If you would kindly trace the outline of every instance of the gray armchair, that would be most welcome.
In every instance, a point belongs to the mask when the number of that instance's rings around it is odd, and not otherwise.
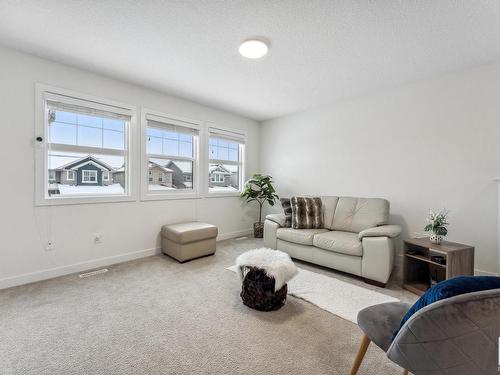
[[[413,315],[400,330],[393,341],[392,336],[399,326],[402,318],[411,305],[403,303],[387,303],[371,306],[358,313],[358,324],[364,334],[357,356],[351,370],[350,375],[356,375],[368,346],[372,341],[386,352],[388,358],[402,367],[405,374],[409,371],[416,375],[459,375],[496,374],[499,366],[498,351],[498,342],[500,335],[500,288],[486,291],[465,294],[439,301],[423,308]]]

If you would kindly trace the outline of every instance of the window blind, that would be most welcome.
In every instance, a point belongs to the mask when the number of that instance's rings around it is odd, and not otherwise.
[[[123,108],[111,106],[94,102],[77,99],[74,98],[51,94],[46,100],[47,107],[51,110],[55,110],[94,116],[114,119],[118,119],[126,121],[130,121],[132,115],[131,111]]]
[[[148,114],[146,116],[147,126],[178,133],[196,135],[199,131],[199,126],[198,124],[182,121],[171,119],[165,117]]]
[[[245,134],[226,130],[214,127],[209,127],[208,132],[209,130],[209,136],[212,137],[216,138],[223,139],[243,144],[245,143],[245,138],[246,138]]]

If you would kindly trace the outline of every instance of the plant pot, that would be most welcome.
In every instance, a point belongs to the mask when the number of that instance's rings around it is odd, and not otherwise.
[[[443,238],[443,236],[434,233],[430,235],[430,239],[431,243],[436,244],[440,244]]]
[[[254,233],[254,237],[257,238],[263,238],[264,230],[264,223],[261,223],[257,222],[253,224]]]

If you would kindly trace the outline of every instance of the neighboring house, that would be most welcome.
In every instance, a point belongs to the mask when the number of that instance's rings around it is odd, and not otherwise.
[[[59,191],[58,185],[83,186],[107,186],[113,184],[113,167],[89,155],[64,165],[49,170],[49,194],[59,194],[58,189]]]
[[[173,179],[172,183],[175,188],[180,189],[192,188],[192,172],[184,170],[178,164],[171,160],[166,166],[166,168],[171,169],[173,173],[172,177]]]
[[[171,161],[164,165],[149,160],[148,169],[148,185],[162,186],[164,187],[177,189],[192,188],[192,177],[191,172],[183,171],[175,162]],[[114,172],[114,182],[122,184],[124,180],[124,169],[120,168]]]
[[[167,167],[161,166],[160,164],[150,161],[148,167],[148,183],[151,185],[159,185],[168,187],[172,187],[173,176],[174,172],[173,170]]]
[[[125,187],[125,165],[123,165],[123,166],[113,171],[113,183],[118,184],[120,184],[124,189]]]
[[[227,187],[229,186],[238,188],[238,172],[228,170],[227,168],[220,164],[212,166],[209,170],[209,187]]]

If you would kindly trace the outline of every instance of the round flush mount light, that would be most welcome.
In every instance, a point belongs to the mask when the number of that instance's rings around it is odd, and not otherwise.
[[[269,48],[267,43],[261,40],[257,39],[249,39],[243,42],[242,42],[239,48],[239,53],[243,56],[250,59],[256,59],[264,57],[268,52]]]

